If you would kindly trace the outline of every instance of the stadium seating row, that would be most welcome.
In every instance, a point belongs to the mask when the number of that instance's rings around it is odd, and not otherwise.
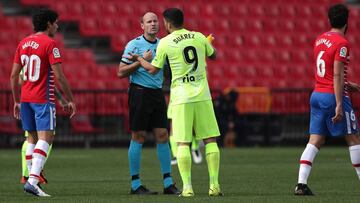
[[[231,86],[265,86],[277,88],[286,87],[300,87],[308,88],[312,86],[313,63],[312,58],[312,43],[317,35],[328,29],[328,23],[326,17],[326,9],[329,4],[340,2],[339,0],[306,0],[302,1],[292,0],[275,0],[270,3],[266,0],[227,0],[225,5],[221,0],[210,0],[205,4],[201,1],[192,1],[190,5],[186,0],[173,1],[169,0],[159,0],[155,7],[152,2],[131,0],[64,0],[60,1],[52,0],[21,0],[22,5],[46,5],[59,11],[61,20],[78,22],[80,26],[80,34],[87,36],[109,36],[111,40],[111,47],[120,54],[129,40],[141,34],[141,30],[139,26],[140,17],[144,12],[152,10],[159,14],[166,8],[170,6],[182,7],[185,12],[187,26],[195,30],[199,30],[207,34],[214,33],[215,38],[214,44],[218,51],[218,61],[208,63],[208,71],[210,87],[222,89]],[[116,78],[117,64],[106,66],[96,64],[93,52],[88,49],[72,49],[64,48],[62,35],[58,35],[57,40],[61,47],[64,60],[64,70],[68,77],[72,86],[76,89],[106,89],[126,88],[127,80],[120,80]],[[0,85],[3,89],[8,88],[8,79],[14,51],[19,40],[31,32],[31,19],[27,17],[11,17],[0,14],[1,31],[0,36],[0,58],[1,62],[0,67]],[[348,37],[350,42],[354,45],[351,50],[351,61],[350,68],[360,65],[360,47],[356,46],[360,41],[360,19],[360,9],[351,7],[351,17]],[[355,69],[350,69],[353,78],[360,78],[360,72]],[[93,80],[96,75],[96,82],[88,83],[87,81]],[[163,29],[160,36],[164,35]]]

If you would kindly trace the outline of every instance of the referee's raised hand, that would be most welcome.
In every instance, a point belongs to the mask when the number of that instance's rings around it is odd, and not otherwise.
[[[152,59],[152,53],[150,49],[143,53],[143,56],[142,56],[145,60],[150,62]]]
[[[128,56],[125,56],[123,57],[129,60],[134,62],[138,60],[138,57],[141,57],[137,54],[135,54],[130,52]]]

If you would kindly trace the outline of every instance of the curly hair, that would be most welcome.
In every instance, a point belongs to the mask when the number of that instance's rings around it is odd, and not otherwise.
[[[58,13],[55,11],[48,9],[41,9],[39,10],[33,14],[32,19],[33,24],[35,33],[36,32],[44,31],[47,29],[48,25],[47,23],[50,22],[52,25],[58,18]]]

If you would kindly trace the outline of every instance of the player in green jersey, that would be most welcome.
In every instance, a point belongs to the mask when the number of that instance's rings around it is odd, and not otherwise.
[[[155,74],[160,70],[167,61],[171,69],[172,77],[171,87],[170,91],[172,114],[173,134],[178,144],[178,150],[177,154],[178,166],[183,183],[183,189],[181,196],[187,197],[194,196],[191,180],[191,155],[189,146],[192,140],[194,130],[196,140],[204,140],[206,156],[210,181],[209,196],[222,196],[218,179],[220,160],[220,154],[216,139],[220,134],[216,120],[206,74],[206,58],[216,59],[216,51],[203,34],[187,30],[183,28],[183,23],[184,19],[182,10],[175,8],[168,8],[163,13],[165,27],[169,34],[160,40],[157,50],[156,55],[151,64],[138,55],[132,53],[129,57],[130,60],[137,61],[150,73]]]

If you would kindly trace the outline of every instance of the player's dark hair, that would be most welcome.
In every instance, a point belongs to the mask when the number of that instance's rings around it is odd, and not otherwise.
[[[167,21],[173,25],[174,27],[178,28],[183,26],[184,18],[183,11],[177,8],[168,8],[163,12],[163,16],[165,19]]]
[[[348,19],[349,11],[347,7],[343,4],[334,4],[336,5],[331,6],[328,11],[328,17],[332,28],[342,28],[348,23]]]
[[[48,25],[47,23],[50,22],[52,25],[58,18],[58,13],[52,10],[48,9],[40,9],[33,14],[32,19],[33,24],[35,32],[44,31],[46,30]]]

